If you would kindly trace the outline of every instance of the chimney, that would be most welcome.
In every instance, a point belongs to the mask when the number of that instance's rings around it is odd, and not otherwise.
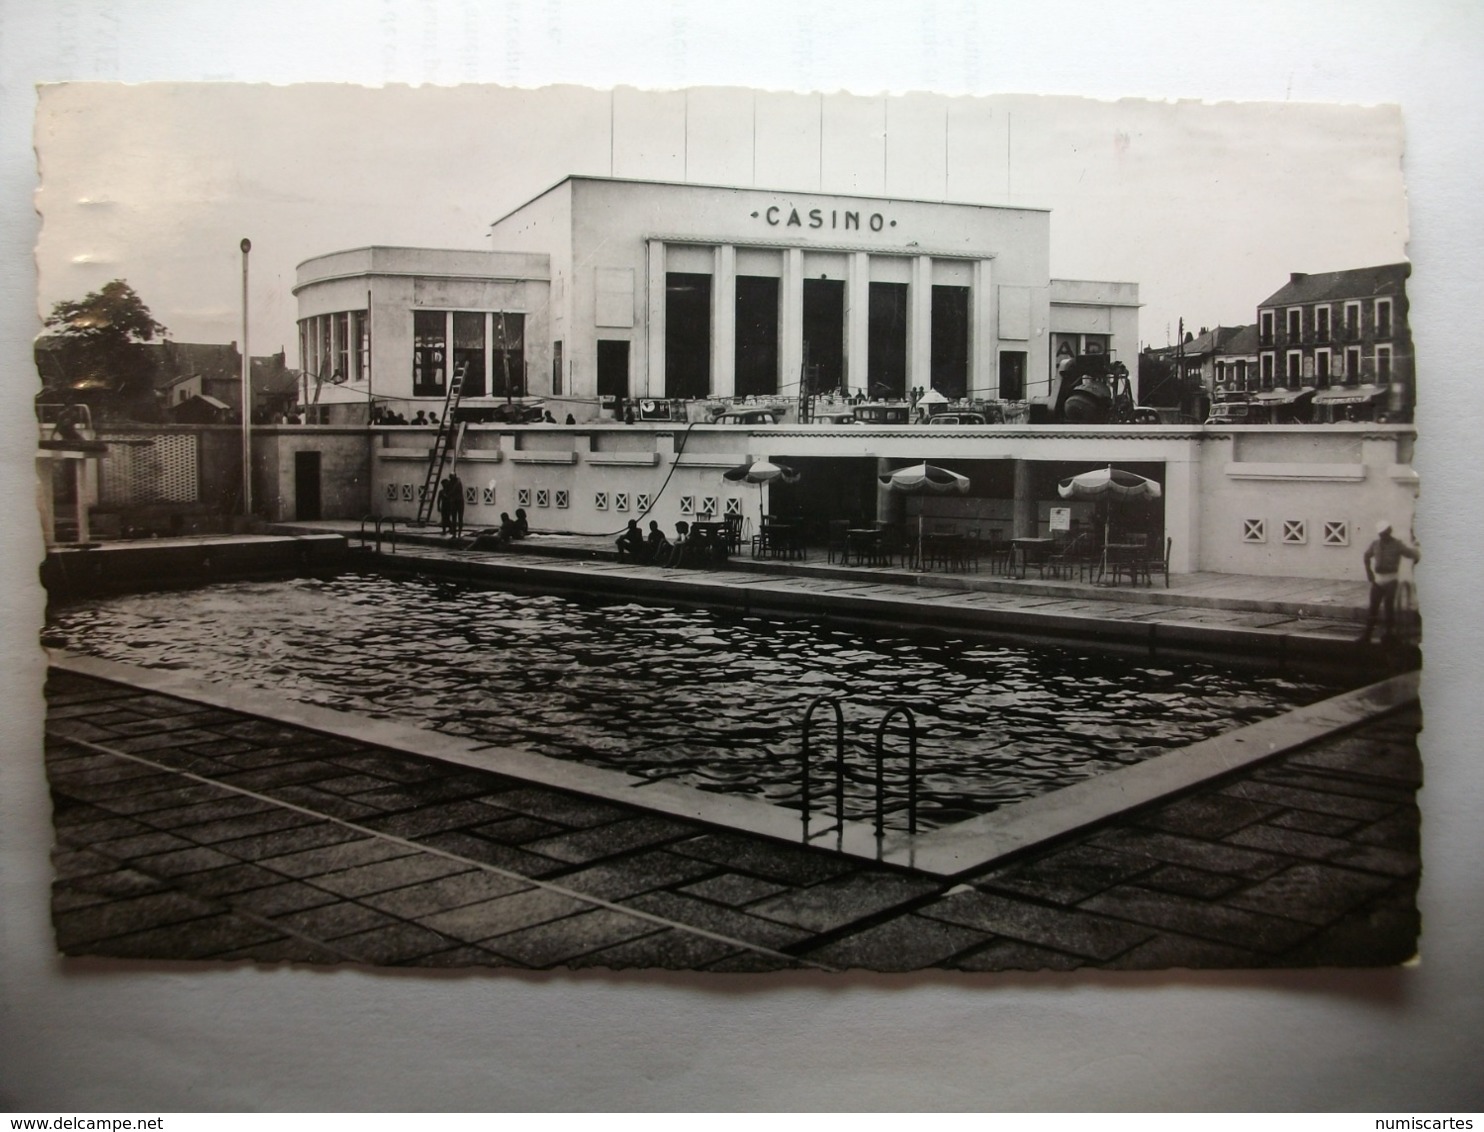
[[[1307,278],[1307,273],[1293,272],[1290,276],[1290,283],[1297,284]]]

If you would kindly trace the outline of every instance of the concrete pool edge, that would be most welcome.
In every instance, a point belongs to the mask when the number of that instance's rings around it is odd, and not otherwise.
[[[1416,702],[1420,673],[1414,670],[979,817],[916,836],[891,831],[879,840],[869,822],[848,819],[843,830],[826,820],[811,835],[808,845],[947,879],[979,872],[996,862],[1286,753]],[[716,794],[670,782],[653,782],[623,773],[488,744],[388,720],[374,720],[315,705],[294,702],[272,692],[223,686],[186,675],[47,649],[51,668],[352,740],[704,824],[802,845],[801,814],[750,798]]]

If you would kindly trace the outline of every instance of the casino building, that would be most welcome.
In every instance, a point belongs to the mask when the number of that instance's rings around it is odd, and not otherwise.
[[[1137,520],[1157,545],[1170,544],[1170,569],[1352,579],[1364,533],[1382,515],[1406,531],[1416,496],[1410,424],[1249,425],[1032,423],[1007,411],[1003,423],[931,425],[799,419],[800,393],[887,401],[921,391],[1012,406],[1049,393],[1062,358],[1110,352],[1133,368],[1139,345],[1137,283],[1055,280],[1050,275],[1051,214],[1045,210],[570,176],[490,225],[490,251],[371,246],[309,258],[297,270],[301,368],[321,380],[306,425],[264,427],[255,438],[255,495],[268,519],[416,517],[433,449],[451,437],[434,425],[368,423],[368,408],[442,416],[452,376],[461,373],[460,424],[451,440],[471,528],[498,525],[500,514],[525,507],[534,529],[615,536],[630,518],[661,522],[783,511],[824,520],[944,521],[988,536],[1041,537],[1094,521],[1092,504],[1058,498],[1058,479],[1111,463],[1159,481],[1163,496]],[[881,473],[927,459],[970,477],[968,495],[909,499],[879,489]],[[765,456],[798,470],[798,483],[755,487],[726,480],[721,473]],[[712,408],[740,401],[770,408],[770,415],[717,417]],[[507,416],[522,400],[543,407],[551,420],[521,424]]]
[[[872,397],[902,397],[915,388],[960,397],[1020,399],[1047,391],[1055,356],[1101,350],[1132,359],[1138,348],[1137,285],[1060,281],[1049,278],[1050,214],[1043,210],[780,192],[570,176],[491,225],[489,252],[374,247],[323,255],[300,265],[298,283],[302,368],[367,387],[367,397],[432,409],[441,402],[449,373],[465,366],[464,403],[471,408],[521,394],[567,400],[579,422],[599,416],[600,399],[797,397],[801,381],[810,393],[863,392]]]

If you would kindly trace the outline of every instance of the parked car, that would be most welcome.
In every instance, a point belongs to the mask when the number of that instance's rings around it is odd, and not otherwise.
[[[930,418],[927,423],[933,426],[981,426],[990,423],[984,414],[972,412],[952,412],[937,414]]]
[[[728,410],[715,419],[712,423],[732,425],[770,425],[779,423],[778,418],[772,410],[766,409],[749,408]]]

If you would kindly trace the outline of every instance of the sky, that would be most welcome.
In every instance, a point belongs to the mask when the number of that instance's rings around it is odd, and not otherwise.
[[[482,248],[490,222],[570,173],[1050,209],[1052,277],[1138,282],[1142,343],[1171,343],[1182,317],[1188,330],[1253,322],[1257,304],[1297,271],[1316,272],[1404,260],[1408,236],[1401,114],[1396,108],[1274,102],[1098,100],[1071,97],[813,94],[700,87],[677,90],[559,86],[525,89],[487,85],[411,86],[81,83],[42,88],[35,137],[40,171],[39,316],[116,278],[126,278],[177,341],[227,342],[241,339],[241,238],[251,238],[249,331],[252,353],[296,352],[294,266],[317,254],[370,244]]]

